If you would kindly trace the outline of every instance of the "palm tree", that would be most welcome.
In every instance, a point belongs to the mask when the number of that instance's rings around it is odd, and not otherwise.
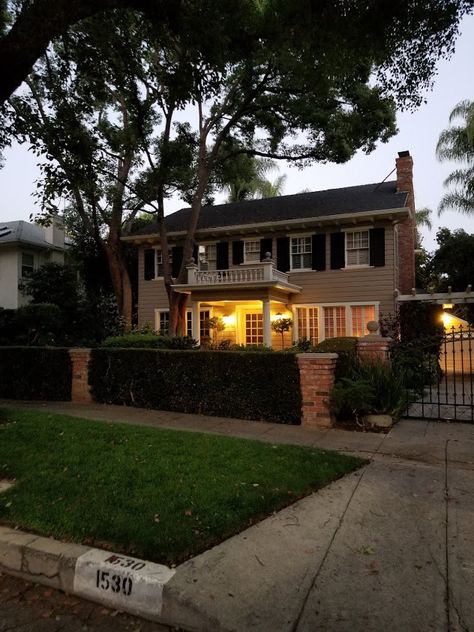
[[[432,229],[432,224],[431,217],[432,211],[428,208],[423,208],[415,211],[415,248],[420,249],[421,247],[422,237],[420,233],[420,228],[427,228],[430,232]]]
[[[228,202],[232,202],[258,198],[263,198],[274,197],[282,195],[286,179],[286,175],[278,176],[274,182],[267,179],[267,174],[279,168],[273,160],[264,158],[258,159],[253,156],[241,155],[233,164],[232,171],[227,177],[227,181],[224,186],[229,191]]]
[[[454,190],[445,194],[442,199],[438,208],[438,215],[451,208],[465,214],[474,214],[474,101],[464,100],[459,103],[452,111],[449,118],[450,128],[444,130],[439,138],[436,150],[437,157],[441,161],[450,160],[460,163],[462,167],[452,172],[444,182],[445,187],[455,186]],[[462,123],[458,125],[452,125],[458,118]]]

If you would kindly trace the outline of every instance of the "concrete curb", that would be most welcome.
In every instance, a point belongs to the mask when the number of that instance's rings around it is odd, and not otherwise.
[[[57,589],[69,594],[88,599],[102,605],[156,622],[173,626],[182,626],[185,620],[189,630],[217,629],[212,622],[200,616],[194,605],[185,601],[183,609],[180,605],[180,595],[174,591],[170,592],[164,590],[166,584],[175,574],[175,570],[164,566],[77,544],[66,543],[50,538],[46,538],[10,528],[0,526],[0,572],[18,577],[30,582],[40,584]],[[114,581],[120,579],[132,577],[134,589],[132,595],[131,582],[125,585],[127,590],[114,590]],[[110,580],[106,579],[108,590],[100,590],[99,584],[104,567]],[[129,567],[134,565],[141,568],[137,571]]]

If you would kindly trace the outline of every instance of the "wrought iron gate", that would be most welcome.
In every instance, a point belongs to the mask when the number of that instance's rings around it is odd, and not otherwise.
[[[411,418],[434,419],[474,423],[474,328],[461,326],[438,338],[400,346],[398,353],[404,354],[404,362],[408,368],[407,374],[408,402],[406,416]],[[397,363],[397,355],[393,359]]]

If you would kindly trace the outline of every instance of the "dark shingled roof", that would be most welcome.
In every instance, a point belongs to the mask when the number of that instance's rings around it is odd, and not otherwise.
[[[197,230],[267,222],[274,222],[298,219],[326,217],[341,214],[388,210],[405,207],[407,193],[396,193],[396,181],[389,181],[382,184],[370,184],[269,198],[202,207]],[[166,225],[169,232],[186,231],[191,211],[189,207],[166,216]],[[156,224],[150,224],[134,234],[152,234],[159,231]]]

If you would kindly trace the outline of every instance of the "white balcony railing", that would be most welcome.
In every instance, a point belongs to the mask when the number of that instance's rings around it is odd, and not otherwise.
[[[254,264],[243,264],[238,267],[229,269],[213,271],[200,271],[197,265],[193,263],[187,266],[188,274],[188,285],[219,285],[242,284],[250,284],[263,281],[288,284],[288,274],[278,271],[274,266],[274,262],[270,260]]]

